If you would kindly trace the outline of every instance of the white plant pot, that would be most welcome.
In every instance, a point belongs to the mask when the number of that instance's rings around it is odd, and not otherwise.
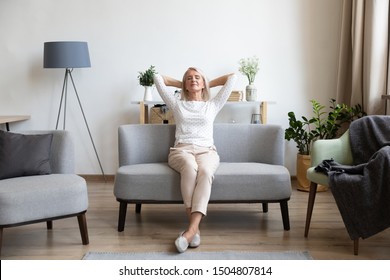
[[[153,96],[152,94],[153,90],[153,86],[145,86],[144,99],[144,101],[153,101]]]

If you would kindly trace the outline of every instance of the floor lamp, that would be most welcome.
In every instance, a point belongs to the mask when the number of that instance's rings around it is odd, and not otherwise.
[[[72,72],[74,68],[80,68],[91,67],[87,42],[71,41],[61,41],[57,42],[44,42],[44,60],[43,64],[44,68],[65,68],[65,73],[62,91],[56,123],[56,130],[58,127],[62,110],[63,112],[63,129],[65,129],[66,121],[67,91],[69,78],[72,85],[78,101],[83,117],[86,126],[103,176],[105,181],[106,181],[105,175],[96,149],[82,105],[73,79]]]

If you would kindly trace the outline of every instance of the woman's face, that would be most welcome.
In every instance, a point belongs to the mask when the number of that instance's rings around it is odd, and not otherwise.
[[[185,78],[185,88],[188,92],[192,93],[201,92],[205,86],[204,81],[202,75],[198,72],[194,70],[191,69],[186,73]]]

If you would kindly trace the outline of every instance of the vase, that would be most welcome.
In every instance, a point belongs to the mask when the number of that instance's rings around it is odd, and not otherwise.
[[[261,124],[261,114],[252,114],[251,123],[252,124]]]
[[[255,85],[254,84],[250,84],[246,86],[246,101],[257,101],[257,89]]]
[[[144,89],[145,87],[144,97],[144,101],[153,101],[153,97],[152,93],[153,89],[153,86],[145,86]]]

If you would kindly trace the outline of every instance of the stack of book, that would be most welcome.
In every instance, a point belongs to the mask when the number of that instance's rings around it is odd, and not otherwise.
[[[229,98],[228,97],[228,102],[235,102],[242,101],[242,92],[240,91],[232,91],[232,92]]]

